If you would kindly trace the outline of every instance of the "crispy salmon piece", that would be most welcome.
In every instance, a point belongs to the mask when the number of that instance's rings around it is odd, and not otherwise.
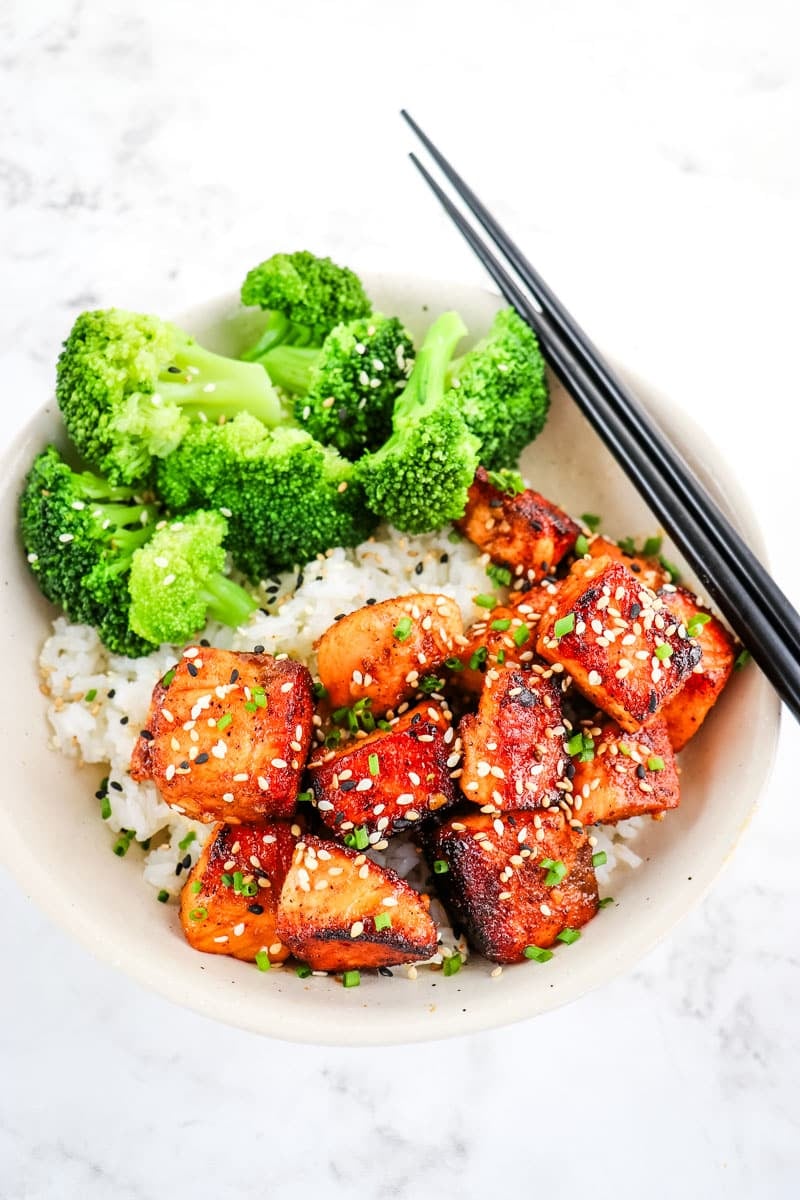
[[[290,660],[279,661],[268,655],[190,646],[177,665],[155,686],[147,723],[136,744],[131,761],[131,776],[137,780],[152,779],[168,804],[193,819],[207,822],[223,820],[229,823],[256,821],[270,816],[289,817],[293,812],[311,740],[313,709],[311,676],[305,666]]]
[[[315,970],[334,971],[385,966],[430,958],[437,949],[437,931],[428,911],[429,901],[388,868],[382,868],[361,854],[333,842],[309,836],[299,843],[281,892],[278,909],[277,936],[282,943],[289,946],[293,954]]]
[[[572,808],[583,824],[612,823],[635,816],[662,813],[678,806],[680,799],[679,777],[665,719],[659,718],[633,733],[624,732],[617,723],[606,718],[602,721],[594,738],[594,757],[584,761],[574,758]]]
[[[642,584],[623,564],[608,558],[583,558],[575,562],[558,590],[555,613],[543,615],[538,627],[537,651],[546,661],[562,664],[581,692],[629,732],[654,717],[681,687],[700,660],[701,649],[660,597]]]
[[[456,794],[451,774],[460,764],[460,746],[450,721],[439,704],[427,702],[408,710],[391,722],[391,728],[349,742],[338,751],[319,751],[308,764],[311,784],[320,818],[335,832],[344,834],[362,826],[372,845],[385,849],[386,839],[451,803]]]
[[[592,919],[598,909],[598,890],[592,862],[592,851],[586,835],[572,828],[560,810],[538,814],[539,829],[528,815],[508,813],[496,818],[478,813],[450,818],[426,838],[426,853],[434,869],[441,896],[456,925],[464,928],[472,945],[489,960],[502,963],[522,962],[526,946],[550,947],[564,929],[578,929]],[[555,878],[541,860],[558,865]]]
[[[658,559],[630,553],[624,550],[615,542],[599,534],[595,534],[588,541],[588,553],[592,558],[606,557],[618,561],[628,568],[641,582],[654,591],[658,590],[670,581],[670,575],[661,565]]]
[[[524,616],[511,607],[499,606],[492,610],[487,617],[475,623],[465,631],[464,644],[459,646],[454,660],[459,666],[450,673],[451,682],[462,694],[479,697],[483,689],[485,682],[506,666],[519,666],[533,659],[533,643],[531,627]]]
[[[530,488],[514,494],[499,489],[492,484],[484,467],[479,467],[469,491],[465,514],[456,524],[469,540],[488,553],[493,561],[509,567],[515,575],[533,581],[545,577],[560,560],[572,549],[581,529],[565,512]]]
[[[535,582],[525,581],[523,586],[514,588],[510,593],[507,602],[510,607],[532,627],[536,626],[543,615],[555,610],[555,603],[560,581],[549,575],[544,579]]]
[[[496,680],[482,692],[477,715],[469,714],[462,718],[459,728],[463,746],[463,761],[460,785],[465,796],[474,803],[509,811],[533,809],[557,804],[564,792],[559,787],[569,760],[564,749],[565,730],[562,717],[560,685],[551,678],[544,678],[532,670],[504,668]]]
[[[730,677],[738,650],[736,641],[721,622],[689,591],[681,586],[662,590],[661,594],[664,601],[685,626],[691,627],[702,651],[702,658],[679,691],[663,708],[661,714],[666,722],[672,746],[677,754],[699,729]],[[702,624],[696,619],[707,615],[709,620]]]
[[[181,894],[180,918],[185,937],[193,948],[209,953],[223,954],[250,961],[263,950],[272,962],[285,961],[290,950],[279,941],[276,932],[278,899],[301,832],[301,825],[274,821],[258,826],[220,824],[214,831],[189,875]]]
[[[364,697],[370,697],[374,713],[385,713],[413,695],[423,678],[433,675],[446,659],[454,653],[455,640],[463,631],[460,609],[454,601],[443,595],[422,593],[408,595],[361,608],[343,617],[324,633],[318,644],[318,672],[334,707],[347,706]]]

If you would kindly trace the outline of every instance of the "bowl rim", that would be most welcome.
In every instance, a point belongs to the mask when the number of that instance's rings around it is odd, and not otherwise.
[[[589,984],[567,985],[538,1000],[534,1011],[523,1003],[472,1006],[452,1028],[425,1020],[422,1012],[410,1010],[408,1028],[396,1029],[399,1018],[376,1007],[368,1019],[348,1025],[333,1021],[314,1029],[313,1041],[308,1038],[307,1015],[289,1012],[278,1029],[267,1008],[262,1024],[210,990],[195,989],[188,995],[179,973],[173,975],[166,964],[152,963],[146,958],[123,957],[119,942],[111,936],[86,905],[81,906],[53,882],[32,848],[0,809],[0,860],[28,897],[58,925],[102,961],[108,962],[165,998],[202,1015],[266,1036],[297,1043],[321,1045],[376,1046],[438,1040],[476,1033],[531,1019],[580,998],[630,969],[672,931],[705,896],[733,855],[769,784],[774,767],[782,709],[775,693],[768,696],[769,728],[760,732],[765,770],[729,850],[708,873],[701,886],[673,904],[668,918],[657,931],[621,946],[617,953],[602,959]],[[710,437],[680,408],[676,419],[700,458],[713,468],[717,490],[722,485],[738,525],[738,515],[748,513],[749,539],[754,552],[768,565],[763,530],[727,461],[717,455]],[[397,272],[362,272],[367,289],[379,279],[384,290],[454,289],[499,299],[496,290],[468,282]],[[659,389],[609,356],[609,360],[640,397],[645,408],[658,419],[671,409],[670,402]],[[7,476],[22,454],[34,426],[44,418],[53,398],[35,410],[0,456]],[[173,319],[191,328],[200,309],[234,303],[234,293],[222,293],[199,302]],[[759,677],[764,688],[771,693],[766,679]]]

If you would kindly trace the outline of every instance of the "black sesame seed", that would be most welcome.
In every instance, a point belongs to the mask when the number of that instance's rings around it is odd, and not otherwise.
[[[657,697],[655,692],[651,691],[648,704],[648,709],[650,713],[655,713],[657,706]]]
[[[421,716],[418,712],[412,717],[411,724],[412,726],[417,724],[421,720]]]
[[[175,875],[179,877],[182,872],[183,868],[183,862],[178,862],[175,869]]]
[[[641,572],[641,565],[632,561],[628,564],[628,568],[633,572],[637,574]]]
[[[347,792],[353,790],[356,786],[356,781],[352,780],[347,780],[345,781],[341,781],[339,786],[342,791]]]
[[[264,645],[260,644],[254,645],[253,653],[258,654],[263,654],[265,650]]]
[[[192,862],[191,854],[186,854],[182,860],[182,864],[185,869],[190,869]]]
[[[449,553],[443,553],[440,557],[440,563],[445,564],[449,562]]]
[[[188,770],[190,765],[188,761],[185,760],[180,763],[180,769],[184,770]]]
[[[146,741],[154,741],[154,735],[149,729],[144,729],[140,731],[140,737]]]
[[[277,594],[280,589],[278,584],[274,584],[269,586],[265,589],[268,594],[273,595]]]
[[[199,646],[206,648],[210,648],[210,642],[208,639],[204,638],[200,639]]]
[[[203,752],[198,754],[195,760],[195,764],[201,765],[209,761],[209,756],[207,752]]]
[[[115,696],[116,692],[117,691],[113,688],[109,690],[107,694],[109,699],[113,699]]]
[[[340,613],[336,615],[335,614],[334,621],[336,622],[340,621],[345,615],[344,613]]]
[[[537,532],[542,532],[543,528],[540,522],[534,519],[530,519],[529,523],[532,529]]]
[[[122,791],[123,789],[121,784],[117,780],[112,780],[109,785],[110,787],[117,791]]]
[[[630,612],[630,618],[635,619],[640,615],[641,611],[641,604],[635,603],[631,605]]]
[[[494,509],[501,508],[503,504],[503,500],[500,498],[492,498],[489,502],[489,508]]]
[[[296,589],[302,587],[304,580],[304,572],[299,572],[297,577],[296,584]]]
[[[369,597],[365,602],[367,606],[373,606],[376,602],[376,598],[373,597]]]
[[[248,906],[248,911],[255,915],[259,915],[263,914],[264,910],[263,906],[258,903],[254,903]]]
[[[424,564],[420,560],[416,565],[414,569],[415,570],[415,574],[420,575],[423,573],[424,568]]]
[[[645,769],[643,764],[638,764],[636,768],[636,774],[639,779],[644,779],[646,774]]]
[[[346,408],[343,407],[337,410],[337,418],[340,424],[344,426],[347,426],[351,424],[353,420],[353,414]]]
[[[575,777],[576,769],[574,763],[569,762],[565,769],[565,774],[567,779],[571,780]]]
[[[167,369],[169,373],[176,374],[180,374],[181,370],[178,366],[174,365],[170,365]]]
[[[120,719],[120,724],[124,726],[125,725],[127,725],[129,721],[129,717],[126,715],[121,718]]]
[[[382,966],[377,969],[380,976],[392,978],[393,974],[392,970],[384,966]]]
[[[197,677],[198,673],[198,669],[193,662],[187,662],[187,670],[191,677]]]
[[[239,677],[239,673],[238,669],[234,668],[231,673],[229,682],[231,684],[235,684]]]

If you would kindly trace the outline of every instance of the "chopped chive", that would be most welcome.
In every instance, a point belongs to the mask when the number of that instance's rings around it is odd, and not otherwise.
[[[367,848],[369,844],[369,838],[366,826],[362,825],[356,827],[353,832],[355,840],[355,847],[360,850],[363,850]]]
[[[360,986],[360,972],[357,970],[348,970],[343,973],[342,981],[343,987],[348,988]]]
[[[595,743],[593,738],[583,730],[571,737],[567,743],[567,751],[570,756],[579,756],[579,761],[584,762],[593,761],[595,754]]]
[[[506,658],[506,653],[504,649],[498,649],[496,656],[496,660],[499,665],[504,665]]]
[[[646,539],[643,545],[641,552],[642,556],[647,557],[655,557],[660,551],[663,540],[661,536],[653,536]]]
[[[341,731],[337,729],[331,729],[327,735],[326,734],[325,743],[326,748],[334,748],[338,746],[341,740]]]
[[[202,884],[200,880],[195,880],[190,884],[190,889],[193,894],[199,894],[202,889]]]
[[[567,753],[571,756],[577,755],[583,749],[583,733],[579,732],[567,741]]]
[[[328,696],[327,688],[320,682],[315,682],[312,686],[313,694],[316,699],[322,699]]]
[[[104,820],[108,820],[112,813],[111,805],[107,795],[104,795],[101,801],[101,818]]]
[[[510,628],[511,623],[511,619],[507,619],[497,619],[491,622],[490,629],[497,631],[504,632]]]
[[[385,732],[391,731],[392,727],[391,722],[384,719],[380,719],[376,722],[377,728]]]
[[[473,603],[477,606],[490,609],[496,606],[496,597],[493,595],[483,593],[473,597]]]
[[[513,496],[520,493],[525,490],[525,486],[521,476],[518,472],[505,468],[498,471],[487,471],[487,477],[490,484],[498,490]]]
[[[176,674],[177,668],[173,667],[163,676],[161,683],[164,688],[168,688],[172,682]]]
[[[572,611],[565,616],[559,619],[555,622],[553,631],[556,638],[560,638],[568,634],[574,630],[575,624],[575,616]]]
[[[412,620],[408,617],[404,617],[399,620],[393,631],[393,635],[395,639],[401,642],[407,640],[411,633],[412,629]]]
[[[245,702],[244,706],[246,712],[253,713],[257,711],[257,705],[254,701],[250,700]]]
[[[300,803],[304,803],[313,802],[313,791],[305,791],[303,792],[299,792],[297,796],[297,801]]]
[[[444,860],[440,859],[433,862],[433,869],[435,874],[444,874],[449,872],[449,864]]]
[[[97,688],[91,688],[85,693],[84,700],[90,703],[96,699],[97,693]]]
[[[375,931],[381,931],[384,929],[391,927],[392,923],[391,915],[387,912],[381,912],[376,915],[374,922]]]
[[[450,956],[443,959],[442,968],[444,976],[454,975],[460,971],[462,964],[462,959],[460,953],[456,952]]]
[[[600,516],[592,513],[583,513],[581,516],[582,523],[594,533],[598,529],[602,519]]]
[[[312,972],[311,968],[305,964],[301,964],[296,969],[296,975],[301,979],[305,979],[311,976]]]
[[[529,626],[525,624],[521,624],[515,628],[512,637],[514,642],[517,647],[521,647],[530,638],[530,630]]]
[[[446,668],[452,671],[458,671],[463,670],[463,663],[458,657],[451,657],[446,659],[444,664]]]
[[[483,646],[477,648],[470,658],[469,663],[469,669],[476,670],[486,661],[488,653],[487,648]]]
[[[216,727],[218,731],[222,731],[230,725],[232,721],[232,715],[228,712],[226,712],[218,719]]]
[[[459,543],[463,540],[463,536],[458,530],[454,529],[448,534],[448,540],[451,544],[455,544]]]
[[[654,653],[656,658],[663,661],[670,658],[673,653],[672,647],[666,643],[662,643],[656,647]]]
[[[445,681],[433,675],[429,675],[422,679],[418,686],[419,690],[425,694],[429,694],[440,691],[444,686]]]
[[[196,840],[197,835],[195,831],[190,831],[178,843],[179,847],[182,851],[186,851],[191,844]]]
[[[627,744],[623,743],[619,743],[618,748],[620,753],[627,757],[631,757],[631,752],[630,748]]]
[[[607,862],[607,853],[604,851],[599,851],[592,856],[592,863],[593,867],[597,867],[605,865]]]
[[[380,767],[378,755],[374,753],[371,753],[368,758],[369,773],[373,776],[377,776],[379,773]]]
[[[510,586],[512,579],[512,573],[508,568],[500,566],[496,564],[489,564],[486,568],[486,574],[489,579],[498,586]]]
[[[574,548],[577,556],[582,557],[588,553],[589,548],[588,541],[585,535],[581,534],[577,537]]]
[[[199,906],[189,911],[189,920],[196,923],[205,920],[208,915],[208,909],[204,906]]]
[[[243,883],[240,890],[241,894],[247,897],[254,897],[258,892],[258,886],[254,879],[247,883]]]
[[[637,555],[637,549],[634,539],[629,536],[617,540],[618,547],[625,553],[629,555]]]
[[[170,893],[164,889],[161,889],[157,895],[157,900],[162,903],[167,903],[170,897]]]
[[[567,873],[567,868],[562,860],[542,859],[539,864],[543,868],[547,870],[547,874],[545,878],[545,886],[550,887],[554,887],[561,883]]]
[[[257,687],[252,690],[252,698],[258,708],[267,708],[267,698],[265,690],[263,688]]]
[[[664,770],[664,759],[660,756],[652,756],[647,759],[647,766],[650,771],[660,771]]]
[[[600,899],[598,907],[601,909],[605,908],[614,903],[614,898],[610,896]]]
[[[130,830],[122,830],[114,844],[113,849],[114,854],[121,858],[126,855],[131,843],[134,839],[135,835],[134,831]]]
[[[349,848],[355,848],[356,842],[354,834],[349,831],[344,837],[344,844]]]
[[[578,940],[581,935],[579,930],[567,927],[557,935],[557,939],[567,945],[572,944]]]
[[[523,951],[524,957],[537,962],[542,963],[549,961],[553,956],[553,951],[533,945],[529,945]]]
[[[734,669],[739,670],[743,669],[746,664],[750,661],[752,656],[747,649],[743,649],[735,660]]]
[[[255,955],[255,962],[259,971],[264,972],[269,971],[271,964],[267,951],[261,948]]]
[[[141,847],[144,851],[149,851],[151,843],[151,838],[146,838],[139,843]]]
[[[692,637],[696,637],[704,625],[711,621],[711,615],[703,613],[697,613],[692,616],[687,624],[686,628],[688,636]]]
[[[230,887],[234,887],[234,880],[233,876],[229,873],[223,873],[221,876],[221,881],[223,886]]]
[[[674,583],[678,582],[680,578],[680,572],[678,567],[672,563],[663,555],[659,555],[659,563],[663,569],[667,572],[670,577],[670,581]]]

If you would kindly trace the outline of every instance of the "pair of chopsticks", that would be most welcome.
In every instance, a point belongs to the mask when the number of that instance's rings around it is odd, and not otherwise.
[[[795,717],[800,721],[800,615],[713,500],[680,453],[616,375],[550,288],[458,173],[406,111],[401,114],[517,276],[512,276],[467,218],[414,154],[409,156],[462,235],[491,275],[505,299],[536,332],[546,360],[681,552],[714,602]]]

